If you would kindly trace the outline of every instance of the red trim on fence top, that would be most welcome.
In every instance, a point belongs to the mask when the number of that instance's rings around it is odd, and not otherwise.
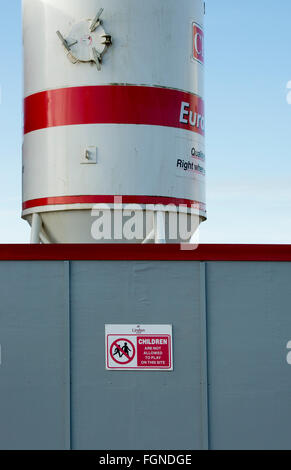
[[[157,245],[151,244],[147,245],[113,244],[62,244],[40,245],[11,245],[0,245],[0,260],[4,261],[23,260],[132,260],[140,260],[189,261],[274,261],[291,262],[291,245],[236,245],[202,244],[196,249],[182,249],[180,245]]]

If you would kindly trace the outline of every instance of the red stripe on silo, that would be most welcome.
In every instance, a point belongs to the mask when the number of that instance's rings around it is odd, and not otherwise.
[[[105,86],[93,86],[66,88],[45,91],[31,95],[24,100],[24,133],[52,127],[74,125],[99,124],[124,124],[162,126],[185,129],[204,135],[200,121],[198,129],[197,124],[199,114],[204,119],[204,101],[199,96],[178,90],[158,87],[137,86],[129,85],[107,85]],[[187,103],[186,112],[183,119],[189,121],[186,123],[180,122],[181,110],[182,103]],[[190,111],[192,111],[192,124],[196,114],[196,127],[189,124]]]
[[[200,211],[205,212],[206,208],[205,204],[203,203],[192,200],[167,197],[145,196],[133,196],[135,195],[127,196],[101,195],[85,195],[81,196],[63,196],[42,198],[26,201],[23,204],[23,210],[51,205],[91,204],[112,204],[117,203],[115,197],[119,199],[118,203],[126,204],[136,204],[147,205],[151,204],[158,205],[169,205],[193,207],[199,208]]]

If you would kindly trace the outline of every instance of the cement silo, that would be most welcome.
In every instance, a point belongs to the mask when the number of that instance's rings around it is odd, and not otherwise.
[[[24,89],[23,216],[33,227],[32,242],[81,243],[107,242],[180,241],[180,233],[169,235],[169,223],[179,214],[181,220],[193,221],[187,239],[206,216],[205,196],[204,107],[203,94],[204,40],[203,28],[204,2],[200,0],[84,0],[23,0],[24,67],[25,71]],[[135,225],[129,225],[134,214]],[[98,238],[98,226],[103,234]],[[126,223],[130,232],[126,236]]]

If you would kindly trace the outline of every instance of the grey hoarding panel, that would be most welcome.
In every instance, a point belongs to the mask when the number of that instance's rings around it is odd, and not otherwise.
[[[291,337],[290,287],[291,263],[210,262],[206,265],[198,262],[154,261],[103,261],[71,262],[71,278],[68,263],[59,261],[17,262],[0,262],[0,341],[2,349],[2,363],[0,367],[0,448],[5,449],[109,449],[194,449],[207,447],[209,422],[210,447],[214,449],[291,449],[291,369],[286,360],[286,346]],[[104,326],[106,324],[173,324],[174,372],[105,371]],[[205,386],[208,371],[209,395]]]
[[[67,405],[68,401],[67,390],[67,345],[65,284],[64,263],[18,262],[0,262],[0,340],[2,352],[2,362],[0,370],[0,449],[61,449],[67,447]]]
[[[286,345],[291,336],[291,291],[290,287],[291,271],[291,263],[209,263],[207,269],[207,296],[209,363],[209,382],[210,444],[213,449],[291,449],[291,444],[291,370],[286,361]]]
[[[188,449],[201,448],[201,423],[200,316],[200,263],[150,262],[112,262],[72,262],[71,278],[72,292],[71,304],[72,332],[72,420],[73,432],[72,439],[73,447],[77,449]],[[104,326],[106,323],[119,324],[173,324],[174,344],[174,372],[113,372],[105,370]]]

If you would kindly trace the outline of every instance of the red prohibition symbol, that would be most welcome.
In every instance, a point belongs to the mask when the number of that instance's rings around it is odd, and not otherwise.
[[[113,342],[110,348],[110,355],[111,357],[117,364],[122,365],[126,365],[130,363],[134,359],[136,352],[134,344],[129,340],[126,338],[119,338]]]

